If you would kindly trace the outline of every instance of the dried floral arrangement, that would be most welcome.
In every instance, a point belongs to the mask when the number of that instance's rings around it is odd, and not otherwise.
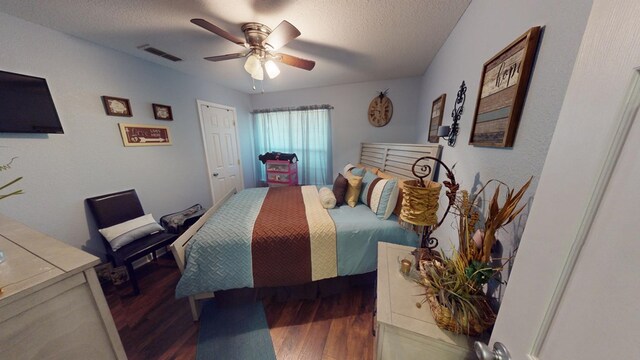
[[[457,250],[448,258],[444,252],[420,262],[421,275],[418,282],[426,288],[426,298],[436,322],[442,328],[457,333],[472,335],[478,335],[494,324],[496,315],[488,304],[487,297],[483,291],[483,285],[502,270],[504,263],[496,266],[492,264],[491,249],[496,240],[495,235],[496,231],[510,223],[521,213],[525,205],[518,208],[519,203],[532,181],[531,177],[517,192],[498,180],[490,180],[474,195],[470,196],[467,190],[460,191],[453,206],[454,212],[458,219],[458,228],[459,242]],[[484,221],[481,221],[480,206],[479,201],[487,186],[494,182],[498,184],[488,206]],[[506,187],[507,191],[502,206],[499,200],[501,187]]]

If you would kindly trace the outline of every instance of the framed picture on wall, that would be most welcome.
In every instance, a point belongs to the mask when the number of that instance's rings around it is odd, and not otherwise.
[[[130,103],[128,99],[108,96],[102,96],[102,99],[106,114],[110,116],[114,116],[131,117],[132,113]]]
[[[128,124],[120,123],[119,126],[124,147],[136,146],[172,145],[169,132],[169,128],[165,126],[155,126],[135,124]]]
[[[433,101],[430,119],[429,128],[429,132],[428,141],[432,143],[438,143],[439,139],[437,135],[439,127],[442,123],[446,99],[446,94],[442,94],[442,95]]]
[[[512,147],[513,145],[522,110],[538,44],[540,32],[540,27],[533,27],[526,32],[486,62],[483,67],[473,123],[469,143],[475,146],[504,147]]]
[[[155,120],[165,120],[172,121],[173,119],[172,111],[171,106],[165,105],[157,104],[153,103],[152,106]]]

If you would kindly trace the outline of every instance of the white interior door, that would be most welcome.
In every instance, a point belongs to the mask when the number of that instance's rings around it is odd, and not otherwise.
[[[637,118],[640,105],[640,21],[640,3],[636,0],[595,0],[554,135],[536,193],[532,208],[491,340],[504,343],[514,359],[640,359],[640,318],[638,266],[640,255],[640,220],[637,209],[640,198],[640,122]]]
[[[234,188],[238,190],[243,189],[243,184],[238,143],[236,113],[234,108],[197,100],[198,105],[206,157],[208,173],[211,189],[213,204]]]

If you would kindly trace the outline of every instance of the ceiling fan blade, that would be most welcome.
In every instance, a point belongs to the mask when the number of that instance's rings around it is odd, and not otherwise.
[[[203,58],[210,61],[218,62],[216,61],[219,61],[228,60],[242,58],[247,56],[249,52],[245,52],[243,53],[235,53],[223,55],[207,57]]]
[[[315,67],[315,61],[304,59],[294,56],[281,53],[277,53],[279,54],[275,54],[275,60],[279,61],[287,65],[288,65],[310,71]]]
[[[264,41],[265,46],[267,44],[272,47],[273,50],[277,50],[292,40],[301,35],[300,31],[297,28],[287,21],[283,20],[268,36]]]
[[[203,19],[195,18],[190,20],[192,23],[201,27],[204,29],[209,31],[228,40],[242,46],[246,45],[245,44],[245,40],[237,37]]]

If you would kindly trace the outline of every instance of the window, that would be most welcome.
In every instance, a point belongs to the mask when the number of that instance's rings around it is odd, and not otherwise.
[[[263,154],[267,152],[273,152],[296,153],[298,160],[298,179],[300,184],[309,184],[322,185],[332,183],[331,129],[330,112],[331,107],[327,105],[304,107],[288,109],[278,109],[253,112],[255,148],[257,154]],[[266,182],[265,166],[258,160],[256,155],[256,171],[258,183]]]

